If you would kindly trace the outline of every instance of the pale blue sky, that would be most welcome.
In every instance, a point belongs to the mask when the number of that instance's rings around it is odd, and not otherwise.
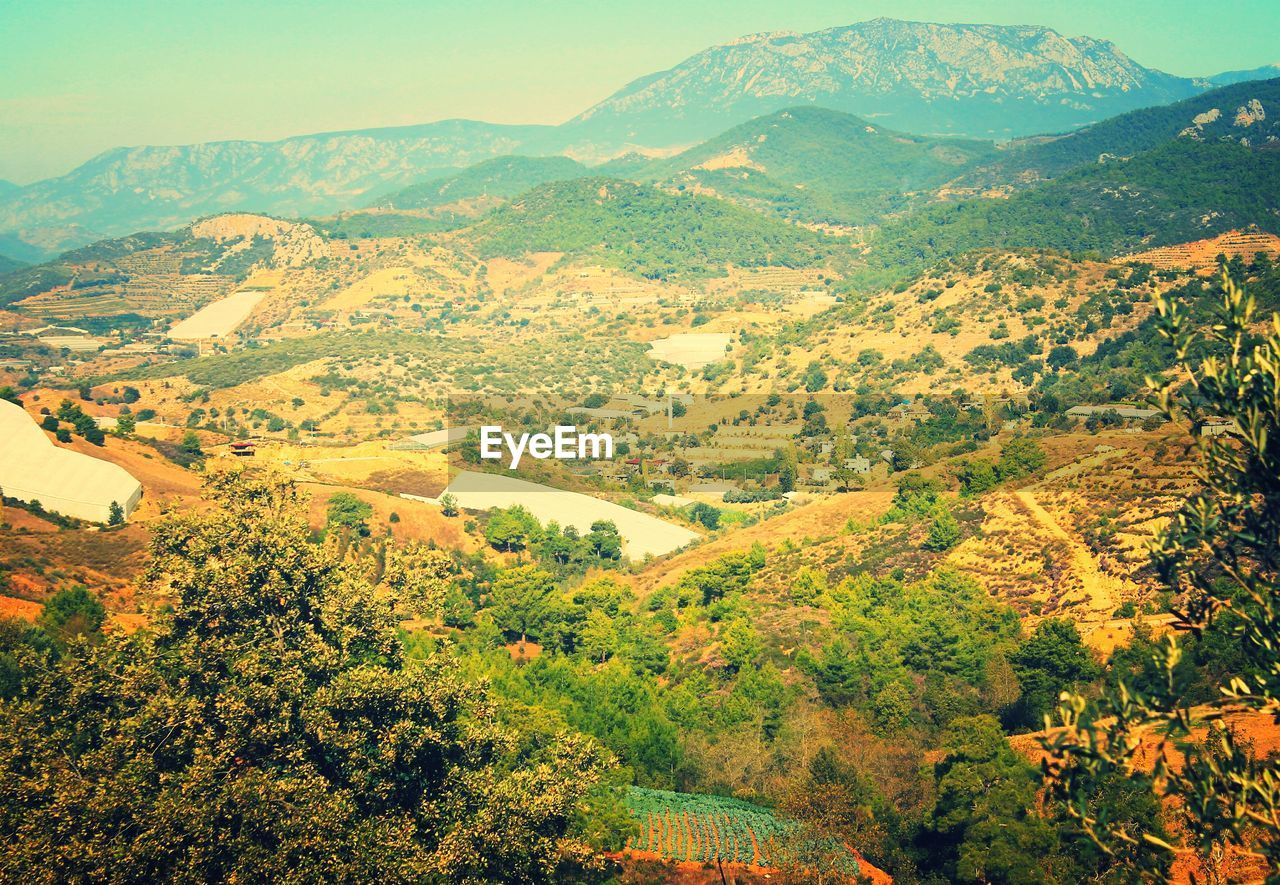
[[[1181,75],[1202,75],[1280,61],[1280,4],[1272,0],[1236,0],[1207,4],[1200,0],[1035,0],[1031,2],[947,2],[860,0],[643,0],[544,0],[535,3],[510,0],[312,0],[308,2],[247,2],[243,0],[0,0],[0,176],[22,183],[63,172],[103,150],[117,145],[186,143],[229,138],[271,139],[315,131],[417,123],[455,116],[502,122],[561,122],[640,75],[671,66],[704,47],[765,29],[807,31],[881,16],[923,20],[1044,24],[1065,33],[1109,39],[1140,63]]]

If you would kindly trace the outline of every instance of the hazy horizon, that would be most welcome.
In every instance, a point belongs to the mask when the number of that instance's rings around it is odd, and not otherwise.
[[[111,5],[96,2],[0,10],[0,178],[22,184],[63,174],[109,148],[149,144],[175,145],[228,140],[273,141],[293,135],[421,124],[454,117],[508,124],[558,124],[642,76],[668,68],[706,47],[762,31],[814,31],[882,16],[923,21],[1044,25],[1067,35],[1108,39],[1140,64],[1182,76],[1201,76],[1275,62],[1274,34],[1280,31],[1280,6],[1250,0],[1222,5],[1209,16],[1189,2],[1142,2],[1118,17],[1113,3],[1089,2],[1069,7],[1052,3],[836,2],[821,0],[793,4],[713,2],[692,7],[670,1],[603,7],[570,3],[527,8],[508,0],[485,0],[462,9],[434,2],[416,4],[395,0],[350,7],[336,3],[278,4],[266,10],[235,0],[213,11],[195,4],[134,1]]]

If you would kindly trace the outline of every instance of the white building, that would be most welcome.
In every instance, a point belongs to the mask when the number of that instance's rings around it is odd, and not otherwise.
[[[476,429],[475,427],[461,426],[454,426],[417,434],[390,445],[390,448],[400,450],[431,450],[448,446],[465,440],[469,432]]]
[[[844,468],[852,471],[857,474],[864,475],[870,472],[872,467],[872,462],[861,454],[845,459],[843,463]]]
[[[126,519],[135,509],[142,495],[142,487],[136,479],[121,467],[106,461],[56,446],[23,408],[6,400],[0,400],[0,488],[5,496],[28,502],[38,502],[44,509],[82,520],[104,523],[108,521],[112,502],[119,504]]]
[[[1129,420],[1142,420],[1147,418],[1161,415],[1160,411],[1156,409],[1139,408],[1130,406],[1114,404],[1106,405],[1079,405],[1069,408],[1065,414],[1071,417],[1086,417],[1097,414],[1105,414],[1113,411],[1118,417]]]

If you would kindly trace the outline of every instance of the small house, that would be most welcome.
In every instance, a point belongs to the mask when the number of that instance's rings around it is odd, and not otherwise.
[[[1237,433],[1238,429],[1235,421],[1219,416],[1207,416],[1201,422],[1198,429],[1198,435],[1203,436],[1214,437],[1229,433]]]

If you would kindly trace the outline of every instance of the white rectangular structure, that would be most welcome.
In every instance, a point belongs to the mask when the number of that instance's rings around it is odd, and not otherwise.
[[[486,510],[522,505],[544,525],[553,520],[563,526],[573,525],[581,534],[588,532],[592,523],[599,520],[613,521],[623,541],[623,552],[637,561],[648,555],[659,556],[669,553],[697,540],[700,536],[689,529],[625,507],[584,494],[561,490],[509,476],[463,471],[456,475],[446,490],[464,508],[470,510]]]
[[[119,465],[56,446],[22,407],[6,400],[0,400],[0,488],[5,496],[27,502],[38,502],[44,509],[82,520],[105,523],[110,519],[111,503],[118,503],[126,520],[140,501],[143,486]]]
[[[245,321],[264,296],[264,291],[238,291],[204,307],[191,316],[174,324],[167,336],[174,340],[201,340],[219,338],[229,335]]]

